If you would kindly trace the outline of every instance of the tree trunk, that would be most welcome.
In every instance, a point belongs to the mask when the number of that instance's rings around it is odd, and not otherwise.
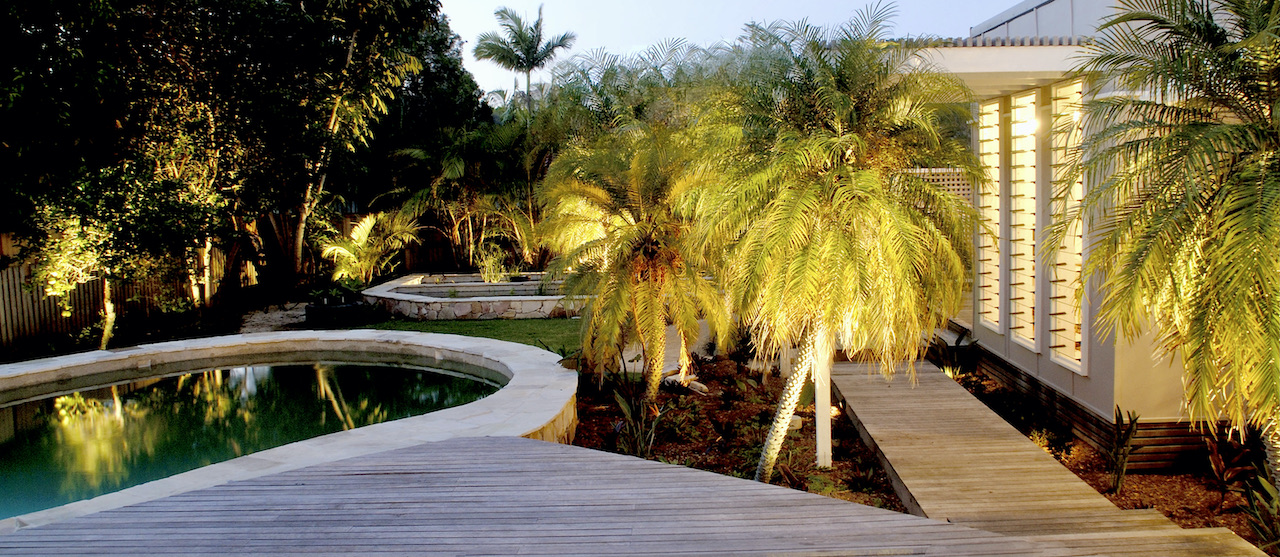
[[[651,415],[657,415],[657,405],[656,401],[661,381],[663,379],[666,341],[664,328],[656,340],[652,339],[647,343],[642,340],[642,344],[651,344],[653,346],[643,346],[644,358],[646,365],[645,377],[646,385],[645,400]]]
[[[1280,492],[1280,416],[1273,416],[1270,422],[1264,429],[1261,436],[1266,454],[1266,465],[1272,481],[1278,492]]]
[[[804,386],[808,379],[813,368],[818,332],[813,330],[805,336],[801,344],[797,365],[788,378],[778,404],[773,423],[767,435],[755,475],[755,480],[767,483],[771,477],[777,459]]]
[[[102,335],[100,345],[100,350],[106,350],[112,336],[116,318],[116,313],[111,291],[111,281],[104,276],[101,280],[103,287],[104,318]]]
[[[327,172],[332,150],[328,143],[338,131],[339,123],[338,112],[344,96],[345,78],[337,86],[337,96],[334,100],[326,127],[329,138],[321,147],[318,159],[312,170],[312,177],[307,186],[302,202],[298,208],[298,221],[296,225],[293,249],[294,269],[294,281],[296,282],[302,274],[303,268],[302,254],[305,243],[306,220],[318,204],[324,190],[327,179]],[[347,55],[340,75],[346,75],[352,63],[358,35],[358,30],[352,32],[349,42]]]
[[[201,264],[203,268],[203,279],[202,302],[201,307],[206,308],[210,306],[212,289],[212,272],[211,268],[212,260],[212,244],[211,237],[206,236],[203,249],[201,256]]]
[[[526,71],[526,89],[527,125],[527,131],[531,132],[531,127],[533,111],[533,106],[531,87],[531,71]]]

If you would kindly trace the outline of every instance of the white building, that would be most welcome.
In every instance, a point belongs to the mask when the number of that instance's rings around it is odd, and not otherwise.
[[[1079,104],[1088,91],[1069,75],[1083,49],[1079,45],[1113,9],[1107,0],[1027,0],[972,28],[971,37],[935,51],[934,62],[960,76],[976,93],[974,148],[989,168],[994,188],[974,194],[975,204],[996,235],[977,235],[972,307],[956,320],[981,346],[981,368],[1010,386],[1037,396],[1060,419],[1071,424],[1076,434],[1102,447],[1108,442],[1114,406],[1140,414],[1142,423],[1137,444],[1147,446],[1133,455],[1133,468],[1165,466],[1187,451],[1204,448],[1198,434],[1189,432],[1184,407],[1181,363],[1154,359],[1154,339],[1149,335],[1131,342],[1099,337],[1090,327],[1097,310],[1095,301],[1078,309],[1074,286],[1088,252],[1088,230],[1075,230],[1062,246],[1054,266],[1037,259],[1037,246],[1045,241],[1047,228],[1053,219],[1054,180],[1062,170],[1065,151],[1080,141]],[[1075,197],[1089,184],[1076,184]]]

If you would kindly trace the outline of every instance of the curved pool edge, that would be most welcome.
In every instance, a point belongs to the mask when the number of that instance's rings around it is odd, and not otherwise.
[[[506,378],[506,384],[495,393],[474,402],[426,414],[335,433],[291,443],[78,502],[0,520],[0,534],[235,481],[263,476],[318,464],[459,437],[496,436],[524,437],[562,443],[571,442],[577,422],[576,409],[577,373],[559,366],[559,356],[538,348],[500,340],[434,333],[370,330],[260,332],[256,333],[177,341],[0,365],[0,391],[50,382],[65,382],[87,377],[114,377],[143,374],[157,365],[234,356],[313,351],[363,351],[457,361],[494,371]]]

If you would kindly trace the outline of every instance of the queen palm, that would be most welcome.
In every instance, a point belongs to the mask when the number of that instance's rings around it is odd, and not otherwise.
[[[1280,6],[1273,0],[1190,1],[1184,0],[1120,0],[1118,13],[1104,22],[1081,68],[1095,80],[1135,94],[1114,94],[1085,103],[1085,129],[1092,132],[1081,145],[1076,170],[1091,179],[1085,198],[1060,218],[1053,232],[1058,235],[1083,218],[1094,238],[1083,276],[1100,281],[1100,322],[1104,334],[1117,331],[1132,338],[1144,327],[1154,327],[1165,353],[1180,353],[1185,372],[1185,394],[1191,419],[1215,421],[1226,417],[1234,426],[1259,425],[1269,435],[1271,464],[1276,467],[1277,420],[1280,410],[1280,263],[1276,248],[1280,243],[1280,113],[1276,112],[1280,96]]]
[[[977,173],[977,162],[961,145],[938,135],[937,102],[962,99],[960,86],[921,63],[920,44],[889,44],[884,36],[891,8],[866,9],[848,25],[829,31],[802,24],[752,29],[752,48],[736,50],[746,59],[725,65],[748,74],[735,77],[747,123],[747,139],[760,151],[745,154],[742,180],[700,200],[707,238],[727,246],[723,276],[736,306],[760,344],[771,350],[798,345],[798,363],[785,388],[756,473],[756,480],[768,481],[804,382],[811,377],[823,388],[837,347],[879,358],[881,372],[891,376],[898,362],[916,360],[931,332],[959,309],[973,213],[962,201],[904,171],[922,162],[961,166]]]
[[[586,297],[583,350],[588,361],[604,367],[618,362],[626,342],[636,339],[641,345],[644,363],[645,398],[652,413],[663,373],[667,321],[673,322],[681,343],[681,372],[687,369],[689,347],[697,340],[699,317],[706,319],[712,331],[723,331],[728,318],[723,296],[692,250],[689,219],[675,210],[680,198],[699,184],[702,176],[696,164],[699,143],[674,115],[671,120],[657,118],[625,124],[586,145],[571,146],[553,162],[540,195],[544,205],[543,238],[557,255],[550,269],[569,276],[565,286],[569,293]]]
[[[542,68],[554,59],[558,50],[571,48],[576,39],[576,35],[570,31],[543,41],[543,28],[542,7],[539,6],[538,19],[531,25],[526,25],[522,16],[509,8],[503,7],[495,11],[495,16],[503,30],[501,35],[496,32],[485,32],[479,36],[473,53],[478,60],[491,60],[506,69],[524,73],[526,80],[526,101],[529,114],[533,111],[532,101],[531,78],[532,71]]]

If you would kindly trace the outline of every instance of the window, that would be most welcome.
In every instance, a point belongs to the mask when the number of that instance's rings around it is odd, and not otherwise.
[[[976,250],[978,298],[976,306],[979,321],[998,331],[1000,324],[1000,262],[999,255],[1000,205],[1001,133],[999,100],[981,105],[979,111],[978,149],[981,162],[985,165],[989,184],[979,189],[976,198],[981,219],[990,232],[980,232]]]
[[[1036,236],[1036,146],[1038,125],[1036,100],[1036,91],[1012,97],[1010,112],[1010,189],[1009,230],[1009,328],[1014,338],[1029,342],[1034,349],[1036,337],[1035,324],[1036,268],[1035,240]]]
[[[1083,245],[1081,223],[1075,222],[1067,232],[1058,248],[1050,279],[1049,344],[1053,355],[1071,362],[1080,363],[1082,335],[1080,310],[1075,292],[1081,275]],[[1083,133],[1081,110],[1083,85],[1079,80],[1054,87],[1052,108],[1054,123],[1051,152],[1056,194],[1054,213],[1059,216],[1065,208],[1080,201],[1083,194],[1083,179],[1079,176],[1069,185],[1063,184],[1072,150],[1079,146]]]

